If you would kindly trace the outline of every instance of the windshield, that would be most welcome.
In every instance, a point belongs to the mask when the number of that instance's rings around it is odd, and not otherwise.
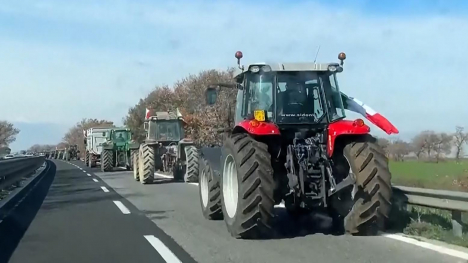
[[[114,139],[117,140],[124,141],[128,139],[129,137],[129,131],[123,130],[121,131],[115,131],[114,134]]]
[[[180,128],[180,126],[179,121],[158,121],[156,127],[156,139],[160,141],[177,141],[181,139]]]
[[[326,112],[330,113],[329,121],[331,122],[345,117],[340,94],[336,80],[335,75],[329,72],[323,72],[301,71],[299,72],[283,72],[260,74],[253,74],[247,75],[247,86],[244,101],[244,116],[256,110],[266,110],[269,118],[272,118],[274,112],[276,112],[276,123],[317,123],[321,121],[326,117]],[[274,94],[276,98],[276,103],[272,100]],[[276,88],[273,87],[276,81]]]

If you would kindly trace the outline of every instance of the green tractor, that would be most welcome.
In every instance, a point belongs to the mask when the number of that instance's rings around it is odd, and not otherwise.
[[[193,141],[184,138],[184,122],[180,113],[170,112],[157,112],[153,113],[147,109],[147,115],[144,124],[144,128],[146,132],[146,140],[140,145],[138,153],[133,160],[134,165],[134,179],[144,184],[151,183],[154,179],[154,175],[155,171],[160,171],[168,173],[172,173],[174,180],[178,181],[193,182],[198,181],[198,151]]]
[[[65,160],[69,161],[72,160],[78,160],[78,156],[79,152],[78,147],[77,145],[70,145],[65,151]]]
[[[106,140],[102,145],[101,164],[101,171],[106,172],[111,171],[116,167],[126,167],[127,170],[133,170],[133,164],[132,160],[134,155],[138,153],[139,144],[132,141],[132,134],[129,128],[121,127],[123,128],[113,128],[107,133]]]

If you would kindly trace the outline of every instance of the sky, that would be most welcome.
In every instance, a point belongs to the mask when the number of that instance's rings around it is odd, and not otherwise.
[[[52,144],[60,142],[65,132],[83,118],[99,118],[111,120],[120,125],[129,108],[134,105],[157,85],[172,84],[177,80],[206,69],[224,69],[237,64],[233,54],[239,49],[244,53],[243,64],[261,61],[298,62],[313,61],[319,44],[318,62],[337,62],[338,53],[344,51],[347,55],[343,72],[338,76],[341,91],[364,102],[389,119],[400,131],[399,138],[409,139],[421,130],[430,129],[438,131],[452,132],[456,125],[468,126],[468,88],[465,81],[468,38],[468,1],[459,0],[351,1],[330,0],[326,1],[284,0],[232,1],[184,0],[178,1],[138,0],[42,0],[0,0],[0,119],[13,122],[21,131],[16,140],[10,147],[15,151],[25,149],[34,144]],[[378,136],[385,135],[372,125],[371,130]]]

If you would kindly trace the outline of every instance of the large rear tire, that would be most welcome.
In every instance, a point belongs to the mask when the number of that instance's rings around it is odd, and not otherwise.
[[[206,219],[211,220],[219,220],[223,219],[223,214],[221,204],[221,188],[219,180],[219,177],[214,175],[211,168],[209,164],[206,160],[202,158],[199,166],[200,170],[199,185],[199,190],[200,202],[202,210],[203,215]]]
[[[138,150],[130,150],[130,170],[134,171],[135,165],[134,159],[135,159],[138,154]]]
[[[375,138],[369,135],[357,137],[352,141],[346,144],[343,150],[343,154],[356,178],[356,183],[352,192],[352,207],[348,214],[344,217],[344,230],[348,233],[354,235],[376,235],[379,231],[384,230],[386,221],[388,219],[391,207],[392,188],[391,187],[391,175],[388,164],[388,159],[385,155],[383,150],[377,143]]]
[[[101,171],[103,172],[107,172],[112,171],[114,161],[113,158],[114,155],[112,150],[103,150],[101,154]]]
[[[88,166],[89,164],[89,152],[86,152],[84,158],[85,166]]]
[[[186,153],[186,166],[187,164],[186,172],[184,178],[185,182],[196,182],[198,181],[199,173],[199,154],[197,149],[195,146],[189,145],[184,148]]]
[[[140,169],[139,174],[139,178],[141,183],[143,184],[152,183],[154,180],[155,166],[155,153],[154,148],[146,144],[143,144],[140,149],[139,168]]]
[[[222,156],[223,164],[221,184],[222,190],[222,208],[224,216],[224,220],[230,233],[233,237],[246,239],[263,238],[269,235],[272,231],[271,226],[274,215],[273,211],[274,207],[274,191],[275,185],[273,177],[273,170],[267,145],[255,140],[247,134],[233,134],[226,139],[223,146]]]
[[[134,153],[132,160],[133,160],[133,175],[135,180],[138,181],[139,181],[139,170],[140,172],[139,165],[139,152],[134,151],[137,153]]]

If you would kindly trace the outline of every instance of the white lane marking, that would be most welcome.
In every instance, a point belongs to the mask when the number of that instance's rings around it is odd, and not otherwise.
[[[166,178],[173,179],[173,176],[161,174],[162,173],[154,173],[155,175]]]
[[[168,263],[182,263],[177,257],[166,245],[153,235],[144,235],[144,236],[150,244],[154,247],[164,260]]]
[[[91,174],[87,173],[87,176],[91,176]]]
[[[130,211],[122,202],[118,201],[113,201],[116,206],[120,209],[123,214],[130,214]]]
[[[107,187],[101,186],[101,188],[103,191],[107,193],[108,192],[110,191],[106,188]]]
[[[187,184],[198,186],[199,184],[200,183],[190,182]]]
[[[463,259],[468,260],[468,253],[448,248],[421,241],[415,239],[394,234],[383,234],[382,236],[400,241],[412,244],[421,247],[435,251],[440,253],[445,254]]]
[[[86,171],[82,170],[83,173],[86,173]]]
[[[93,178],[94,183],[95,182],[99,182],[97,179]]]

